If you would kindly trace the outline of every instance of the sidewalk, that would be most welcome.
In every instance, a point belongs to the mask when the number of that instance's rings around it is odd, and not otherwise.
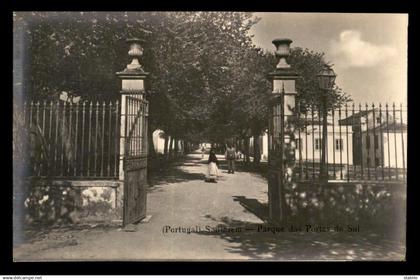
[[[245,259],[280,260],[403,260],[405,250],[403,244],[386,240],[379,235],[362,229],[360,233],[314,233],[272,232],[264,226],[267,198],[267,184],[265,179],[257,175],[245,172],[237,172],[228,175],[223,160],[221,177],[217,184],[204,182],[207,165],[201,158],[201,154],[190,154],[184,163],[174,167],[152,180],[153,185],[148,196],[147,208],[148,215],[153,215],[148,223],[139,223],[135,232],[125,232],[118,228],[73,230],[66,232],[66,236],[70,235],[72,242],[63,242],[56,246],[48,245],[49,238],[14,248],[14,258],[18,260],[201,260],[236,260]]]

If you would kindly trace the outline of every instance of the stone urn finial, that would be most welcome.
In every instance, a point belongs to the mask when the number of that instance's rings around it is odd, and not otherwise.
[[[127,69],[130,70],[142,70],[142,66],[139,62],[139,58],[143,55],[143,49],[140,44],[143,41],[137,38],[130,38],[132,39],[127,39],[127,43],[131,44],[130,45],[130,49],[128,52],[128,54],[132,59],[131,63],[127,65]]]
[[[275,53],[277,58],[279,58],[279,61],[276,67],[277,68],[288,68],[292,67],[288,64],[287,59],[290,55],[290,45],[293,41],[289,39],[285,38],[281,38],[279,39],[275,39],[271,42],[275,45],[276,49]]]

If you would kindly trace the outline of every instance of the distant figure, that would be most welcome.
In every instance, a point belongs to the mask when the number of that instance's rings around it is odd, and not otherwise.
[[[228,144],[228,147],[225,153],[225,159],[227,160],[228,166],[228,173],[230,173],[234,174],[235,170],[235,166],[236,152],[235,148],[232,145]]]
[[[201,150],[202,156],[202,160],[204,157],[205,150],[204,146],[202,146]]]
[[[217,180],[219,173],[218,167],[219,165],[218,158],[217,160],[216,154],[213,148],[210,151],[209,155],[208,164],[208,168],[207,181],[217,183],[216,179]]]
[[[238,150],[237,153],[237,157],[238,159],[242,159],[242,154],[240,150]]]

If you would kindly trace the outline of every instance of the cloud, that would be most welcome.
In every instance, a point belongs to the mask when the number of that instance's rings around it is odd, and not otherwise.
[[[398,54],[395,48],[385,45],[377,45],[363,40],[360,32],[355,30],[345,30],[340,33],[340,37],[338,41],[334,40],[331,42],[330,51],[335,63],[343,67],[369,67],[377,65]]]

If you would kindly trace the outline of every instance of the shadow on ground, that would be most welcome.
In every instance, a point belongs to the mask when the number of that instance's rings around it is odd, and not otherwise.
[[[268,173],[268,167],[267,162],[261,162],[258,164],[256,164],[252,162],[247,163],[245,162],[241,159],[240,159],[236,161],[235,169],[239,172],[247,172],[259,177],[267,179]]]
[[[253,259],[276,260],[388,260],[402,261],[405,257],[405,246],[404,242],[369,229],[361,229],[361,232],[306,232],[305,226],[301,232],[290,232],[290,224],[284,227],[267,224],[268,212],[267,205],[262,204],[255,199],[251,199],[241,196],[237,196],[232,198],[238,202],[248,211],[252,213],[265,222],[255,223],[235,219],[226,216],[219,218],[209,215],[205,217],[218,223],[216,229],[232,229],[228,230],[203,231],[196,234],[217,237],[223,239],[229,243],[225,250]]]
[[[186,181],[200,180],[205,181],[205,174],[197,172],[188,172],[183,170],[183,167],[189,167],[200,166],[205,163],[198,159],[188,155],[184,157],[183,156],[182,160],[174,162],[167,166],[163,166],[154,170],[150,173],[148,182],[150,187],[148,191],[154,192],[159,191],[163,191],[158,186],[166,184],[185,182]]]
[[[239,204],[245,208],[248,212],[250,212],[256,216],[261,220],[265,222],[268,222],[268,217],[269,219],[268,213],[269,209],[268,208],[268,204],[266,203],[262,203],[256,199],[254,198],[247,198],[244,196],[233,196],[233,200],[239,202]]]

